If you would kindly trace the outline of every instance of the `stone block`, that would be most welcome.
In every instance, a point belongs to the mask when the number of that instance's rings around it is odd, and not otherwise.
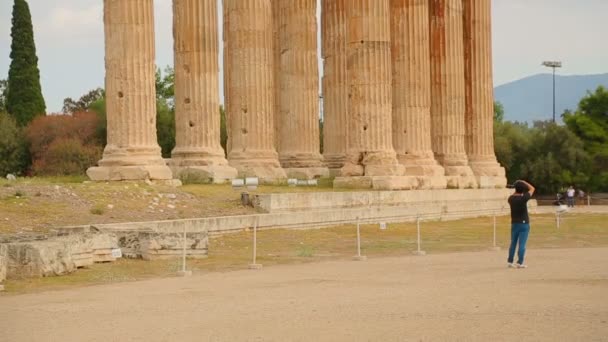
[[[372,189],[373,184],[372,177],[366,176],[360,176],[356,177],[337,177],[334,179],[333,186],[335,188],[360,189]]]
[[[142,165],[140,166],[106,166],[92,167],[87,170],[87,176],[94,181],[110,181],[133,180],[142,180],[146,179],[157,180],[168,180],[173,178],[171,170],[165,165]]]
[[[73,272],[76,268],[75,263],[73,262],[71,250],[69,244],[64,241],[34,241],[30,242],[11,243],[7,244],[8,250],[8,259],[7,278],[43,277],[60,275]]]
[[[407,190],[416,189],[419,184],[418,178],[409,176],[378,176],[376,177],[372,177],[372,186],[374,190]]]
[[[218,184],[224,184],[237,177],[238,173],[235,169],[227,165],[210,165],[206,166],[189,166],[185,167],[175,166],[171,167],[175,177],[186,183],[196,183],[205,184],[209,183]]]
[[[142,232],[140,235],[140,250],[143,260],[172,259],[182,256],[183,252],[184,242],[183,233],[179,231],[179,227],[176,227],[175,232]],[[194,233],[190,232],[186,234],[186,253],[188,257],[195,258],[203,258],[207,257],[208,249],[208,235],[206,231],[204,232],[198,232]]]
[[[305,179],[312,179],[325,178],[329,177],[329,169],[322,167],[309,167],[307,168],[286,168],[284,169],[286,173],[288,178]]]

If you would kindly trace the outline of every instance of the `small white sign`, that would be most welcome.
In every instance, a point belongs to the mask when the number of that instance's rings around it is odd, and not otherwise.
[[[387,223],[385,222],[381,222],[380,225],[380,229],[382,230],[386,230],[387,228]]]
[[[122,252],[120,248],[114,248],[116,249],[112,249],[112,253],[111,253],[113,258],[122,258]]]

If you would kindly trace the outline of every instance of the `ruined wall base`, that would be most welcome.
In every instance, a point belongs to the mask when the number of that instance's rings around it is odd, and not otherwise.
[[[144,180],[148,179],[153,180],[169,180],[173,178],[172,170],[167,165],[136,165],[134,166],[98,166],[89,168],[86,173],[89,178],[94,181],[111,181],[134,180]]]
[[[230,181],[238,176],[238,173],[236,169],[227,165],[217,165],[195,166],[177,166],[170,163],[170,166],[174,176],[175,177],[185,182],[192,183],[205,183],[222,184]]]
[[[328,168],[322,167],[308,167],[306,168],[284,168],[285,172],[288,178],[307,179],[312,179],[325,178],[329,177],[330,173]]]

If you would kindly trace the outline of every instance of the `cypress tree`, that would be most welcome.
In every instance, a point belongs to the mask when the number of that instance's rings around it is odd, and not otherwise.
[[[10,58],[11,62],[9,72],[7,102],[7,110],[15,119],[20,126],[26,126],[35,116],[44,114],[46,109],[45,102],[41,91],[39,70],[34,39],[33,29],[29,7],[25,0],[15,0],[13,6],[11,35],[12,39]]]

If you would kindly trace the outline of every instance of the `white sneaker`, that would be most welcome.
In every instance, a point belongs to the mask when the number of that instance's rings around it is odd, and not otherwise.
[[[517,264],[517,268],[527,268],[528,266],[524,264]]]
[[[517,266],[513,263],[508,263],[508,268],[514,268]]]

